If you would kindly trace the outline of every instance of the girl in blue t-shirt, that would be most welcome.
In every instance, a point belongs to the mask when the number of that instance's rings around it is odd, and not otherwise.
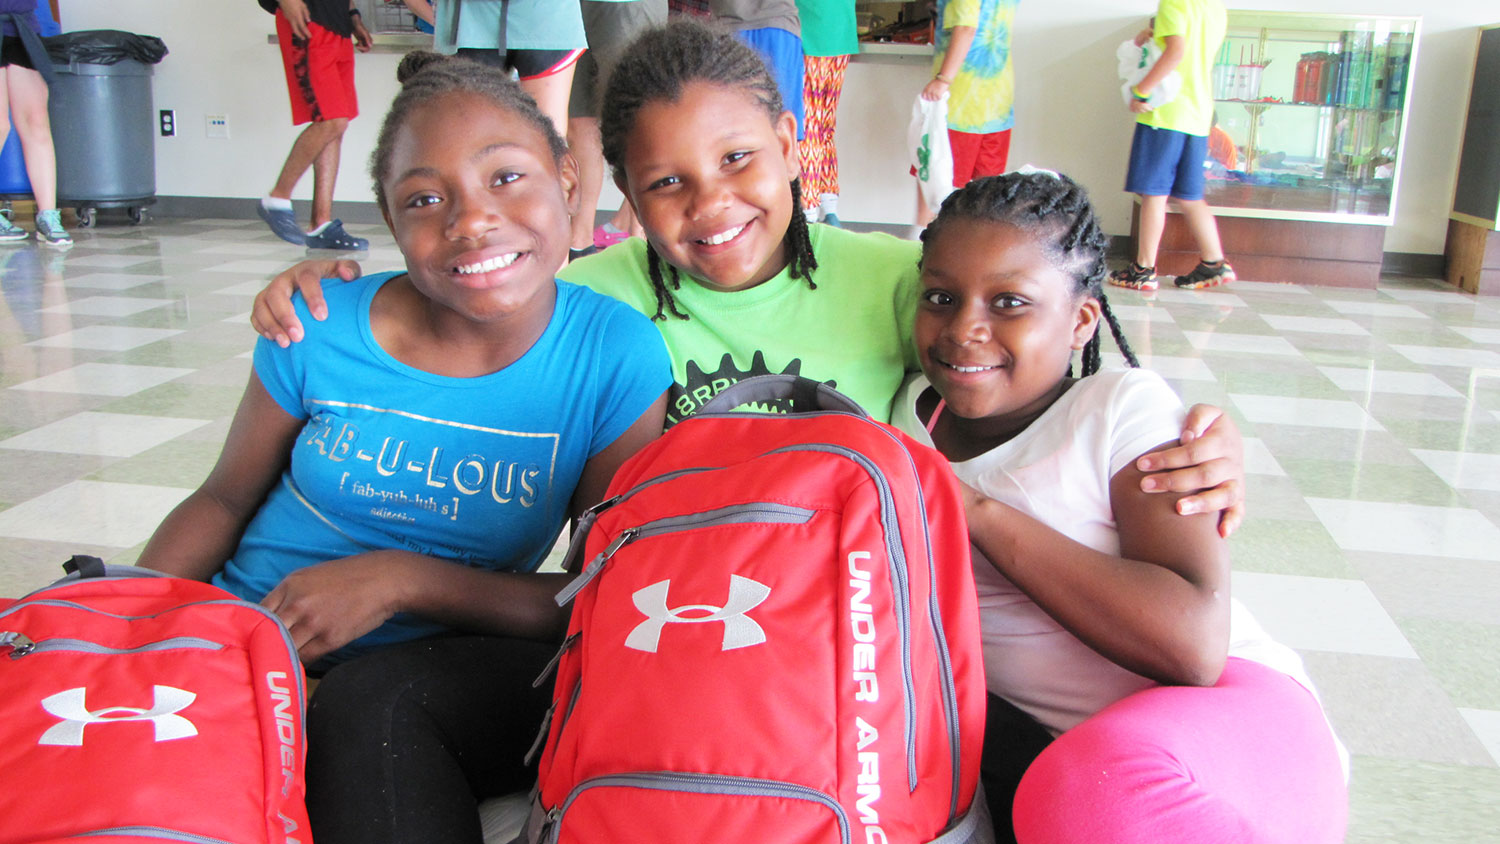
[[[292,350],[261,340],[253,373],[217,463],[205,483],[170,514],[141,553],[141,566],[215,582],[278,613],[313,674],[324,674],[308,708],[308,805],[318,842],[480,840],[476,799],[526,788],[532,778],[521,762],[550,701],[548,690],[532,688],[567,620],[552,599],[569,575],[535,572],[565,520],[598,501],[618,465],[661,431],[671,370],[659,335],[645,318],[614,300],[554,279],[569,246],[569,215],[577,211],[577,168],[548,118],[504,75],[472,63],[419,53],[402,61],[403,86],[382,125],[371,167],[379,206],[405,258],[406,272],[375,276],[341,290],[343,322]]]

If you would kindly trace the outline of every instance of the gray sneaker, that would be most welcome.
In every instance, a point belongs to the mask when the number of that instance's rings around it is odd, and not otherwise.
[[[22,241],[28,239],[29,235],[25,230],[12,223],[8,216],[0,215],[0,242],[13,242]]]
[[[56,209],[39,212],[36,217],[36,237],[39,242],[51,246],[61,248],[71,247],[74,242],[72,237],[63,227],[60,220],[60,211]]]

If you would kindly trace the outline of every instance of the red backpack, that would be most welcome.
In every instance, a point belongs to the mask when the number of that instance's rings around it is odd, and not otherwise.
[[[525,837],[534,842],[639,841],[882,844],[988,841],[992,833],[983,799],[975,800],[986,698],[967,531],[957,483],[940,454],[869,418],[843,395],[809,380],[765,375],[738,383],[623,465],[603,502],[583,519],[572,551],[591,560],[558,601],[574,600],[569,632],[559,658],[539,787]],[[821,410],[809,413],[727,413],[749,402]]]
[[[74,557],[70,576],[0,608],[0,844],[26,844],[86,838],[90,841],[310,844],[303,789],[305,685],[303,671],[287,631],[272,613],[211,585],[128,566],[106,566],[96,558]]]

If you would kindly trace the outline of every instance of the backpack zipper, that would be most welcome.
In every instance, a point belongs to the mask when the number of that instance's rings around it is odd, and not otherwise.
[[[14,634],[27,642],[23,645],[15,648],[10,655],[13,660],[39,653],[56,652],[70,652],[109,655],[185,649],[208,650],[223,650],[223,644],[198,637],[184,636],[165,639],[130,648],[116,648],[85,640],[60,637],[33,641],[21,634]],[[5,644],[4,637],[4,633],[0,638],[0,645]]]
[[[735,524],[806,524],[816,512],[812,509],[770,502],[752,502],[727,507],[660,518],[622,531],[609,545],[586,566],[582,573],[555,597],[559,606],[564,606],[594,579],[619,549],[639,539],[707,527]]]
[[[154,826],[128,826],[73,833],[70,837],[80,838],[108,836],[135,837],[178,842],[189,844],[234,844],[221,839]]]
[[[575,801],[586,791],[600,787],[617,787],[750,797],[770,797],[801,800],[822,805],[831,811],[839,825],[841,844],[850,844],[851,836],[848,818],[840,804],[827,794],[809,787],[787,782],[736,776],[659,771],[607,775],[586,780],[575,787],[561,805],[548,812],[540,840],[553,844],[559,839],[561,820]]]

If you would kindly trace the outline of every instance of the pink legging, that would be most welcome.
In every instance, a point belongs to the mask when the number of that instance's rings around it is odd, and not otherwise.
[[[1016,793],[1013,819],[1018,843],[1033,844],[1060,842],[1179,844],[1184,842],[1320,844],[1342,841],[1347,817],[1347,793],[1335,744],[1314,696],[1288,676],[1251,661],[1231,657],[1219,682],[1213,687],[1160,686],[1147,689],[1112,704],[1058,738],[1030,765]]]

